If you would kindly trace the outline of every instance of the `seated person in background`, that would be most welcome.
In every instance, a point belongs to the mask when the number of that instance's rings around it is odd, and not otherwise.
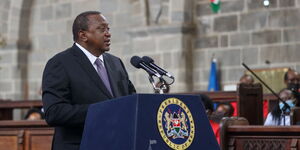
[[[31,108],[27,113],[25,116],[25,120],[40,120],[44,119],[44,115],[42,111],[40,109],[36,108]]]
[[[299,74],[294,70],[293,69],[289,69],[284,75],[284,83],[286,84],[286,88],[290,89],[293,93],[299,102],[300,98],[300,93],[299,95],[300,91],[299,90],[300,86],[299,82],[300,82]]]
[[[240,84],[242,83],[247,84],[253,84],[254,82],[254,78],[250,75],[245,74],[240,78],[239,83]]]
[[[223,115],[223,117],[229,117],[233,116],[234,110],[233,106],[229,103],[219,103],[219,105],[217,107],[215,112],[218,113],[224,114]]]
[[[289,127],[290,123],[290,111],[288,108],[285,113],[281,110],[284,108],[284,104],[282,102],[278,102],[280,103],[274,107],[272,111],[268,114],[267,118],[265,121],[264,125],[267,126],[288,125]],[[297,103],[297,101],[292,91],[288,89],[284,88],[286,89],[282,89],[279,93],[279,97],[287,103],[290,107],[291,110]]]

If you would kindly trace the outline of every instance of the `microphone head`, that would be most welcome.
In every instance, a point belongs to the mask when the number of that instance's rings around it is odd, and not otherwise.
[[[130,61],[133,66],[137,68],[141,68],[140,62],[141,63],[144,61],[138,56],[134,56],[130,58],[132,59]]]
[[[142,58],[145,63],[147,64],[154,63],[154,60],[151,58],[147,56],[143,56]]]

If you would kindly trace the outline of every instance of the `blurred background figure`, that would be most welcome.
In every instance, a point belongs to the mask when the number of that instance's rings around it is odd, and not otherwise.
[[[223,117],[229,117],[233,116],[234,110],[233,106],[229,103],[219,103],[219,104],[215,112],[220,113],[224,114],[223,115]]]
[[[44,119],[44,113],[40,110],[42,109],[35,108],[31,108],[31,110],[30,108],[25,116],[25,120],[40,120]]]
[[[284,83],[286,84],[286,88],[292,91],[293,93],[293,94],[298,101],[300,100],[300,94],[299,90],[300,86],[299,81],[300,83],[300,77],[299,73],[298,73],[294,70],[293,69],[289,69],[284,75]]]
[[[242,83],[247,84],[253,84],[254,82],[254,78],[250,75],[245,74],[240,78],[239,83],[240,84]]]
[[[284,104],[281,102],[273,108],[273,109],[268,115],[266,120],[265,121],[264,125],[269,126],[280,126],[285,125],[289,126],[290,124],[290,110],[291,109],[295,107],[297,103],[298,103],[296,98],[295,97],[295,96],[291,90],[284,88],[286,89],[282,89],[279,93],[279,97],[288,104],[290,108],[286,110],[285,112],[283,111],[284,107]]]

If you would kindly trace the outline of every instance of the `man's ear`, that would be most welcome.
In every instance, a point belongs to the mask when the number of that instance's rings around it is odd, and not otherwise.
[[[88,39],[86,35],[86,32],[81,30],[78,32],[78,36],[81,41],[86,42]]]

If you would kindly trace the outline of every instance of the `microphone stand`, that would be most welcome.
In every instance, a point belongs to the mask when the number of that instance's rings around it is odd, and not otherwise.
[[[242,63],[243,67],[244,67],[253,75],[266,87],[270,92],[271,90],[271,93],[277,97],[279,101],[283,103],[284,105],[284,107],[282,109],[284,116],[283,114],[284,119],[283,117],[284,121],[284,127],[285,125],[285,115],[287,111],[287,110],[291,110],[290,106],[283,100],[279,97],[279,95],[272,90],[269,86],[254,73],[245,63]]]
[[[160,87],[156,87],[153,77],[149,75],[148,77],[150,82],[153,87],[154,91],[159,91],[159,94],[164,94],[164,91],[162,91],[166,89],[165,84],[165,80],[161,78],[160,77],[160,82],[163,83]]]

